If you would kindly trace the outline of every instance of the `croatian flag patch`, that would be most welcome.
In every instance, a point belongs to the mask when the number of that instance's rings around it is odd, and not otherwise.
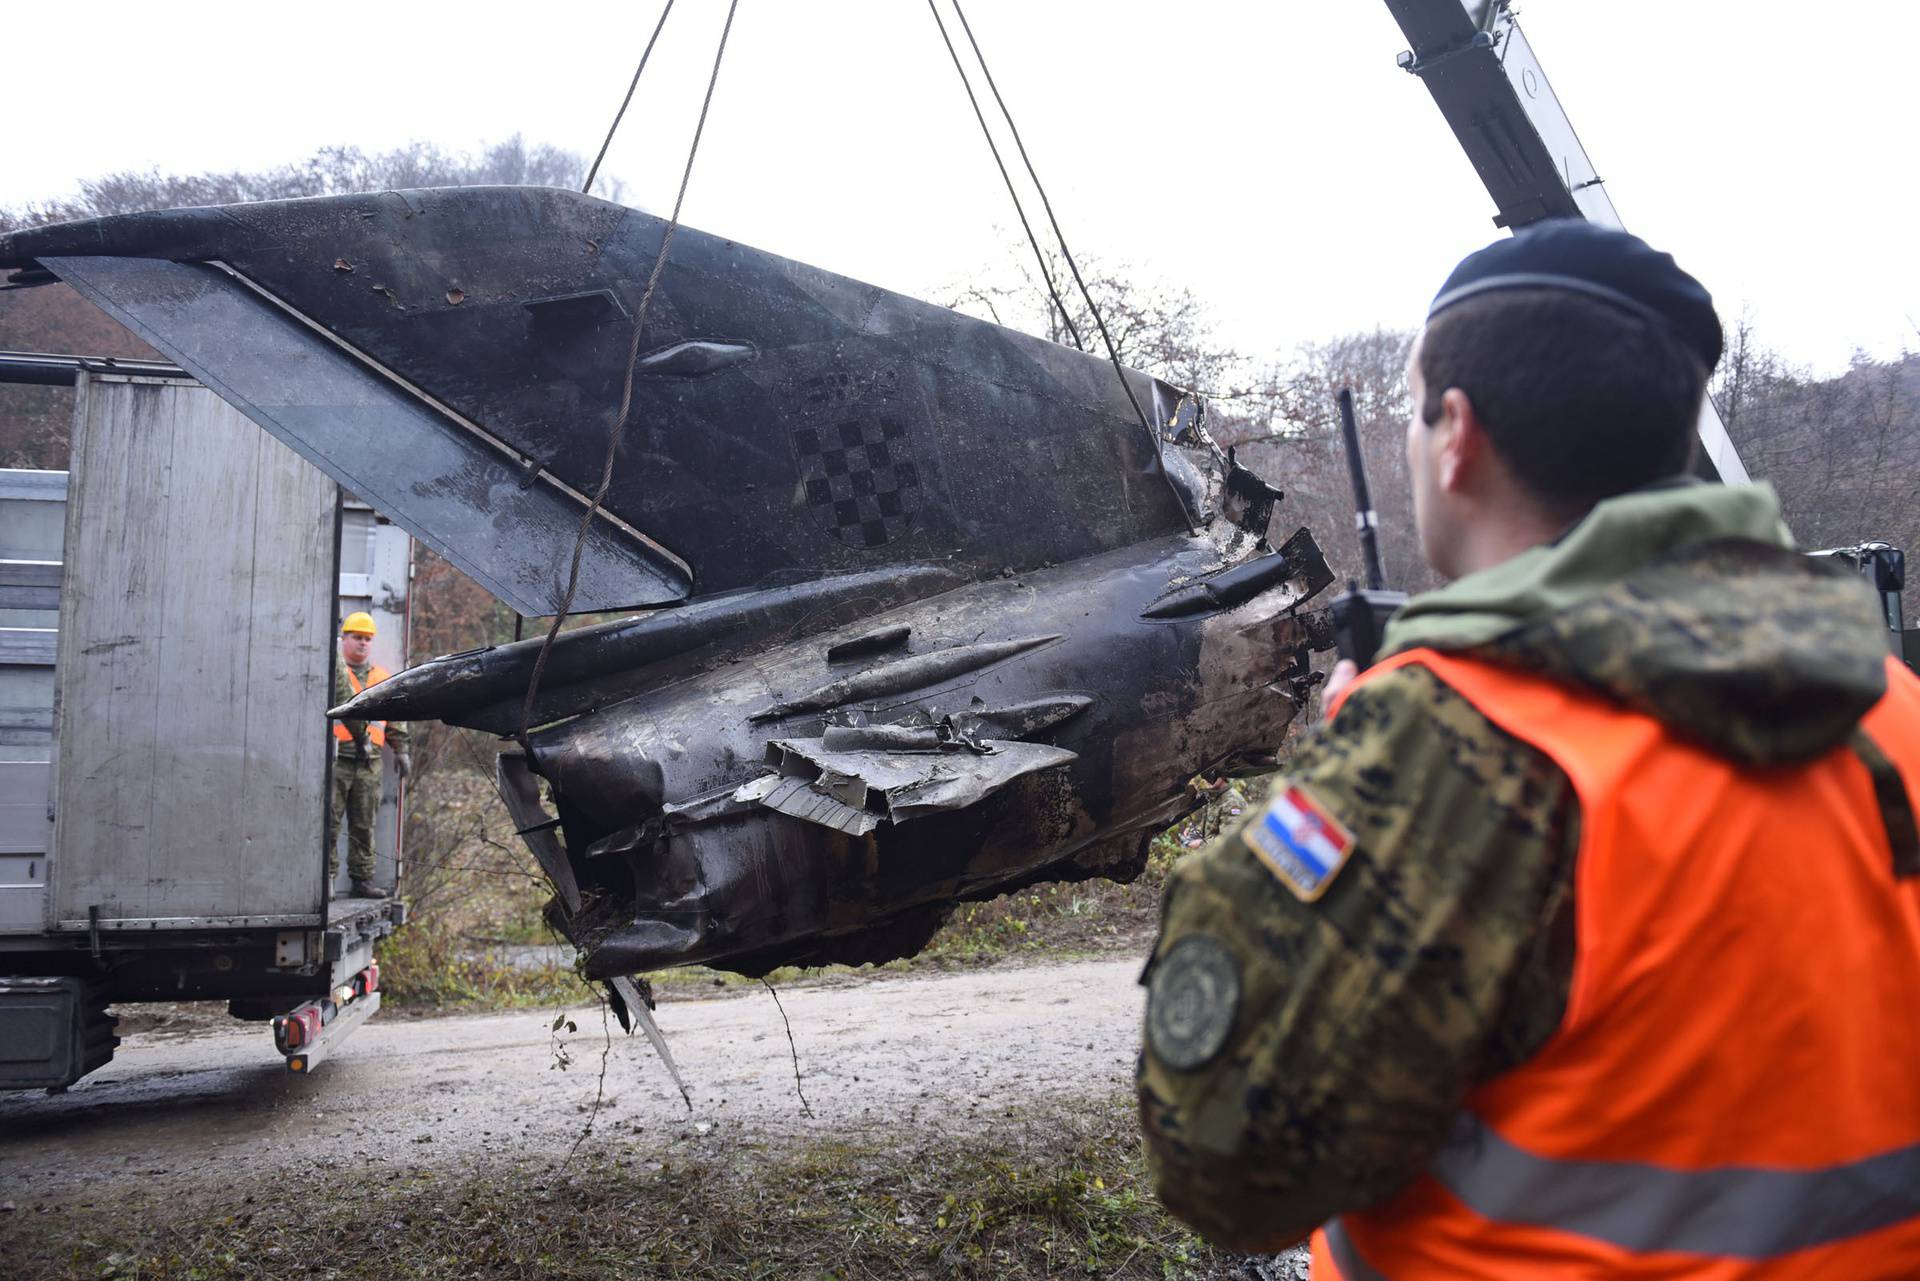
[[[1355,836],[1297,785],[1281,780],[1264,813],[1242,829],[1243,839],[1264,864],[1302,901],[1315,902],[1326,890],[1354,850]]]

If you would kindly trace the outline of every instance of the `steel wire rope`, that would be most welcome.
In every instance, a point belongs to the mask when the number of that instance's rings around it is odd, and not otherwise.
[[[529,682],[518,739],[531,764],[534,758],[528,737],[539,685],[553,644],[568,615],[576,595],[585,545],[594,519],[601,511],[614,474],[617,451],[630,417],[636,371],[646,317],[656,291],[678,226],[692,171],[707,120],[739,0],[731,0],[670,217],[664,228],[660,247],[636,310],[625,367],[620,405],[609,434],[601,478],[577,531],[565,593],[541,646]]]
[[[656,25],[647,43],[625,94],[600,148],[591,165],[582,188],[582,194],[589,194],[599,168],[607,153],[634,95],[635,91],[656,43],[676,0],[666,0]]]
[[[1015,185],[1005,165],[966,72],[933,0],[927,1],[973,110],[1016,211],[1017,216],[1032,248],[1044,283],[1050,298],[1076,348],[1084,350],[1084,343],[1061,298],[1037,238],[1026,215]]]
[[[804,1095],[800,1067],[797,1055],[797,1047],[791,1029],[791,1025],[778,992],[766,976],[762,975],[759,980],[772,996],[783,1021],[790,1047],[790,1053],[796,1088],[796,1093],[805,1115],[811,1119],[814,1115]]]
[[[1167,471],[1161,451],[1160,433],[1142,407],[1127,379],[1108,328],[1071,252],[1050,201],[1031,161],[1012,116],[999,90],[959,0],[950,0],[1033,184],[1038,194],[1063,257],[1101,336],[1112,367],[1135,414],[1148,435],[1155,466],[1175,498],[1191,532],[1197,533],[1199,524],[1185,497]],[[941,28],[943,40],[948,39],[945,26],[935,8],[934,15]],[[972,99],[973,93],[969,82],[968,95]],[[936,0],[927,0],[931,9]],[[962,70],[963,83],[968,79]],[[951,53],[951,40],[946,40]]]

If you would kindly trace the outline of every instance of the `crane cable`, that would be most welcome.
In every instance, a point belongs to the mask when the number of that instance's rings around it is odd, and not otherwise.
[[[1027,217],[1018,192],[990,130],[973,87],[933,0],[928,0],[929,6],[983,133],[1034,255],[1049,296],[1076,348],[1084,350],[1085,346],[1079,332],[1062,300],[1038,240]]]
[[[739,1],[731,0],[671,214],[664,227],[661,244],[635,312],[619,407],[609,434],[600,481],[585,512],[576,535],[565,592],[537,656],[523,704],[522,724],[517,739],[531,762],[533,758],[529,738],[538,690],[547,660],[557,635],[569,614],[577,592],[585,546],[595,517],[601,512],[613,478],[618,448],[628,425],[645,321],[674,239]]]
[[[1011,114],[993,78],[959,0],[950,0],[1045,210],[1052,231],[1082,297],[1099,332],[1113,370],[1138,421],[1147,434],[1154,465],[1175,498],[1191,533],[1198,535],[1201,524],[1167,469],[1161,449],[1161,435],[1139,402],[1119,360],[1115,343],[1069,248],[1050,201],[1032,163]],[[959,74],[997,164],[1000,160],[998,148],[982,115],[969,78],[955,50],[934,0],[927,2]],[[1037,256],[1042,253],[1023,212],[1019,216]],[[1016,210],[1020,210],[1019,197],[1013,194]],[[1053,294],[1054,304],[1059,305],[1058,294]],[[1012,181],[1008,181],[1009,194],[1013,193]],[[1051,277],[1047,283],[1052,293]]]
[[[645,47],[622,102],[615,115],[604,140],[590,167],[581,190],[583,194],[589,194],[600,167],[630,104],[640,79],[675,1],[666,0],[656,25]]]
[[[675,235],[739,1],[731,0],[671,214],[665,226],[660,247],[636,311],[624,373],[620,405],[609,435],[600,481],[577,530],[565,591],[537,655],[524,701],[518,741],[531,760],[529,738],[538,690],[552,647],[576,597],[587,538],[611,486],[619,446],[629,422],[636,371],[645,321]],[[1102,339],[1110,364],[1135,415],[1147,435],[1154,466],[1172,493],[1191,532],[1198,533],[1199,522],[1166,467],[1159,432],[1139,402],[1119,360],[1116,345],[1068,245],[1051,204],[959,0],[950,0],[1045,210],[1057,244]],[[1076,346],[1085,349],[1060,295],[966,71],[934,0],[927,3],[1010,195],[1052,301]],[[666,0],[621,104],[589,172],[582,192],[589,190],[625,114],[675,0]]]

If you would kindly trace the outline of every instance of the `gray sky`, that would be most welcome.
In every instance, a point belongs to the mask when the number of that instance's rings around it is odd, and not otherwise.
[[[1456,258],[1495,236],[1490,203],[1421,84],[1393,64],[1405,42],[1380,1],[963,0],[1077,254],[1133,264],[1143,276],[1189,287],[1211,306],[1224,339],[1253,354],[1358,327],[1412,325]],[[1674,254],[1713,290],[1725,316],[1749,305],[1763,340],[1823,372],[1841,368],[1856,345],[1880,357],[1920,346],[1920,256],[1914,230],[1920,197],[1909,62],[1920,45],[1920,3],[1866,0],[1826,10],[1783,0],[1526,0],[1521,20],[1628,227]],[[0,79],[0,205],[65,194],[83,178],[125,168],[181,171],[270,167],[336,142],[380,150],[420,138],[463,149],[513,134],[593,153],[659,9],[643,3],[198,3],[167,8],[95,1],[85,28],[15,46]],[[923,0],[742,0],[685,214],[689,224],[920,297],[1006,256],[1017,224]],[[680,0],[607,164],[635,204],[669,206],[725,7],[724,0]]]

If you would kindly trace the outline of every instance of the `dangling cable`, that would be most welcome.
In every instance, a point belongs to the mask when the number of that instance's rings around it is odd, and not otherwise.
[[[1157,440],[1157,434],[1126,380],[1109,332],[1071,253],[1048,198],[1033,166],[1009,111],[993,78],[959,0],[952,0],[954,9],[961,22],[986,80],[1019,151],[1027,172],[1038,193],[1063,256],[1102,337],[1111,361],[1129,401],[1140,421]]]
[[[589,194],[599,168],[622,121],[665,22],[674,4],[674,0],[667,0],[647,44],[621,104],[602,144],[590,168],[582,188],[582,194]]]
[[[1148,435],[1150,450],[1157,469],[1175,498],[1191,533],[1198,533],[1200,522],[1168,472],[1161,451],[1160,433],[1141,405],[1126,377],[1108,328],[1077,265],[1011,115],[999,91],[959,0],[951,0],[981,69],[1038,194],[1063,257],[1102,338],[1110,363],[1139,422]],[[941,24],[943,40],[946,35],[945,26]],[[967,94],[973,99],[970,83]],[[979,115],[978,104],[975,100],[975,112]],[[983,131],[987,124],[981,119]],[[936,22],[940,17],[935,9]]]
[[[1076,348],[1084,350],[1084,343],[1061,299],[1039,243],[1025,213],[1019,196],[992,135],[966,72],[933,0],[928,0],[929,8],[933,15],[1005,184],[1035,257],[1049,296]]]
[[[577,591],[585,545],[594,519],[600,512],[613,478],[617,451],[628,424],[644,324],[674,238],[739,0],[731,0],[672,212],[664,228],[662,242],[635,313],[619,408],[609,435],[600,481],[577,531],[565,593],[538,653],[524,702],[519,741],[531,762],[533,755],[528,739],[539,684],[554,641],[569,613]]]

